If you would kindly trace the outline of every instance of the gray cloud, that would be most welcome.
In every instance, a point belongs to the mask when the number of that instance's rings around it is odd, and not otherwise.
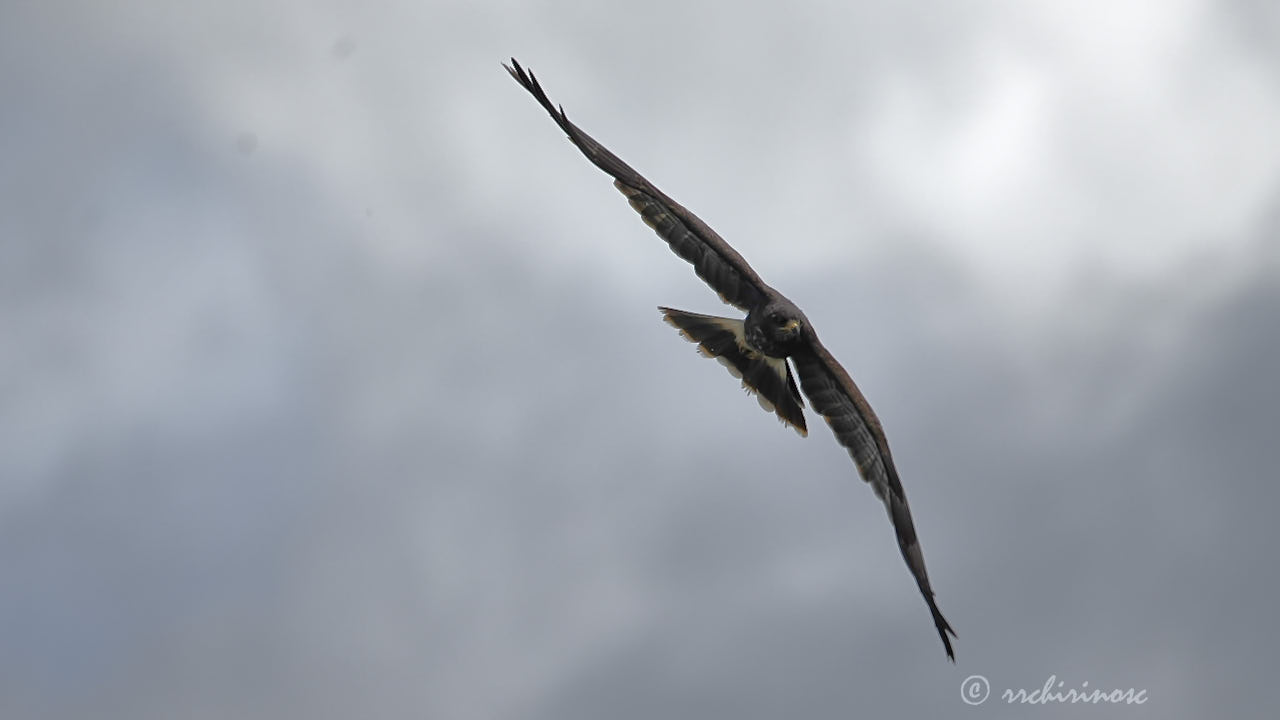
[[[1040,687],[1051,673],[1071,684],[1146,688],[1152,700],[1136,714],[1190,717],[1250,710],[1268,698],[1275,576],[1271,437],[1276,433],[1279,148],[1268,130],[1280,109],[1269,45],[1246,40],[1234,14],[1136,5],[1100,24],[1046,7],[798,6],[785,11],[662,4],[643,14],[563,7],[384,6],[359,13],[226,4],[175,13],[142,3],[7,9],[0,30],[0,85],[12,101],[0,119],[0,323],[5,329],[0,435],[0,713],[7,717],[570,717],[935,715],[960,709],[959,681],[979,672],[996,688]],[[657,319],[657,303],[713,313],[718,305],[497,67],[511,53],[530,63],[574,118],[720,229],[770,281],[796,299],[878,408],[904,476],[941,606],[958,630],[958,667],[946,663],[878,505],[824,429],[798,440]],[[1023,715],[993,698],[981,712]]]

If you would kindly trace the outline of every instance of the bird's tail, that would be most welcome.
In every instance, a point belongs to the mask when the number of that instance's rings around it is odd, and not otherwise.
[[[686,339],[699,344],[699,352],[707,357],[714,357],[736,377],[741,379],[743,387],[756,395],[759,402],[766,411],[775,413],[783,423],[794,428],[804,437],[808,434],[803,410],[804,404],[785,359],[768,357],[751,349],[745,341],[744,321],[688,312],[660,306],[665,322],[677,328]]]

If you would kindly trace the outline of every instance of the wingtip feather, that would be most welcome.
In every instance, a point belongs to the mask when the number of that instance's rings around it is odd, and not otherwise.
[[[954,664],[955,660],[954,650],[948,634],[952,637],[959,637],[954,630],[942,615],[931,593],[925,596],[939,635],[943,643],[946,654],[949,660]]]

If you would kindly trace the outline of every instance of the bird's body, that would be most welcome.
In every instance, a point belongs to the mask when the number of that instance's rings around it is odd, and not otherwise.
[[[513,59],[507,70],[519,84],[531,93],[591,162],[614,178],[614,183],[644,220],[727,303],[747,313],[741,320],[659,307],[665,319],[709,357],[715,357],[758,396],[761,405],[803,436],[807,431],[800,389],[830,426],[839,444],[847,449],[860,473],[887,507],[902,555],[927,603],[949,659],[955,660],[950,638],[955,633],[937,608],[904,492],[879,421],[853,380],[821,343],[802,310],[763,280],[731,246],[695,215],[660,191],[641,175],[568,120],[563,110],[552,104],[534,76]],[[799,390],[790,368],[799,378]]]

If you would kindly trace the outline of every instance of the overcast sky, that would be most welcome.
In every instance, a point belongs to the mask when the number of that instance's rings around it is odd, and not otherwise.
[[[1265,0],[767,3],[501,3],[61,2],[0,5],[0,666],[0,716],[6,718],[426,718],[439,719],[989,717],[1244,717],[1275,704],[1280,381],[1280,9]],[[798,303],[879,412],[904,480],[940,606],[958,633],[956,665],[948,663],[880,505],[820,421],[803,441],[745,397],[735,381],[659,321],[656,305],[730,315],[498,65],[515,54],[580,125],[720,231],[765,279]],[[1053,675],[1065,688],[1145,690],[1144,706],[1009,706],[1000,693],[1041,688]],[[960,686],[972,674],[987,677],[992,697],[970,711]]]

